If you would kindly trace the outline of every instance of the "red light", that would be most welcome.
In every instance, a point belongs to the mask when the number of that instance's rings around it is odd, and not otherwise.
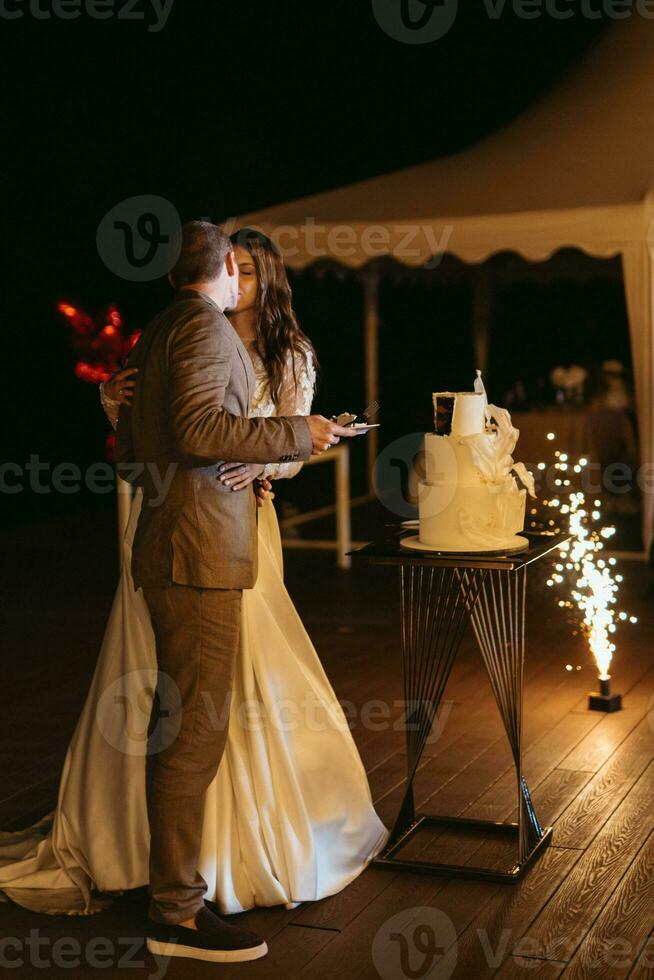
[[[75,373],[78,378],[87,382],[98,384],[109,379],[112,373],[108,368],[100,364],[93,364],[83,361],[78,361],[75,366]]]
[[[108,306],[97,319],[90,316],[83,310],[65,301],[61,301],[56,304],[59,312],[64,316],[71,331],[70,340],[76,358],[75,375],[82,380],[95,384],[107,380],[122,367],[123,359],[140,336],[140,331],[136,331],[127,336],[119,310],[113,305]]]

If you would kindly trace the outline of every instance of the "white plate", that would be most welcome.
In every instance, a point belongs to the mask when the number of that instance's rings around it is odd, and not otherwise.
[[[362,432],[366,432],[372,429],[379,427],[379,423],[375,424],[355,423],[355,424],[347,427]]]

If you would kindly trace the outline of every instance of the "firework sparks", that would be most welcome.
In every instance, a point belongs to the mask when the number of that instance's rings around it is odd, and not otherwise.
[[[588,459],[582,456],[575,464],[570,461],[567,454],[557,451],[554,465],[558,473],[554,482],[556,494],[542,503],[549,510],[544,522],[548,529],[557,527],[569,534],[571,538],[562,545],[547,582],[548,587],[559,589],[565,596],[558,600],[559,607],[567,609],[585,637],[598,669],[600,680],[609,680],[610,666],[617,647],[613,639],[619,622],[637,622],[636,617],[617,609],[618,592],[622,577],[617,571],[617,561],[614,557],[604,558],[602,554],[606,541],[614,535],[616,530],[614,526],[601,526],[601,500],[592,499],[592,508],[584,493],[573,488],[567,473],[580,474],[588,464]],[[546,463],[538,463],[538,468],[545,471]]]

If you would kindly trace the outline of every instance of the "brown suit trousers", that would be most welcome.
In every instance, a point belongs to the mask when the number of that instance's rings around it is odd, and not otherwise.
[[[160,674],[159,703],[161,743],[149,758],[148,812],[151,835],[150,868],[150,919],[173,924],[190,918],[202,907],[207,885],[198,870],[206,790],[215,776],[226,742],[235,659],[238,652],[242,591],[199,588],[181,585],[144,589],[144,596],[150,612],[156,639],[158,664]]]

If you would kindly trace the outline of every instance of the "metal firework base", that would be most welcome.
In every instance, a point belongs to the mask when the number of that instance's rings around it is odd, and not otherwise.
[[[621,709],[622,705],[621,694],[611,692],[610,676],[605,678],[600,677],[599,682],[600,688],[599,692],[589,692],[588,709],[610,713]]]

